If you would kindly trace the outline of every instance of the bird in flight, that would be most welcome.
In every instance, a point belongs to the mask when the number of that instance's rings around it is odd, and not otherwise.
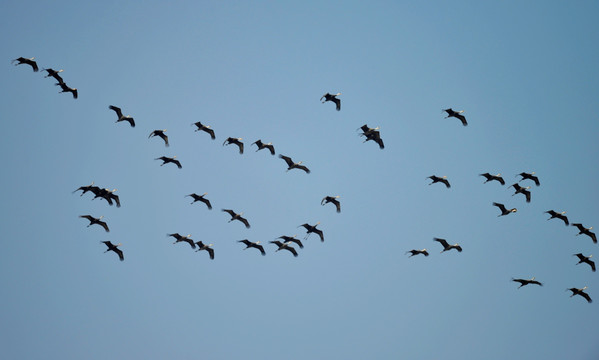
[[[336,97],[342,94],[341,93],[333,94],[331,94],[327,92],[320,99],[322,103],[324,103],[328,101],[334,102],[336,106],[336,110],[339,111],[340,111],[341,107],[341,100]],[[324,97],[324,102],[323,100]]]
[[[448,109],[444,109],[443,111],[445,111],[448,115],[444,118],[454,117],[458,119],[462,122],[463,126],[467,126],[468,124],[466,118],[462,114],[464,111],[465,110],[455,111],[451,108]]]

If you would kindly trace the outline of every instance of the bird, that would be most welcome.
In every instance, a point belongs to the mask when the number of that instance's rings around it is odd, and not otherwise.
[[[508,210],[503,204],[494,202],[492,204],[500,209],[502,213],[499,216],[498,214],[498,218],[500,216],[510,215],[509,214],[517,212],[517,210],[518,209],[514,208]]]
[[[259,147],[258,148],[256,151],[256,152],[265,148],[266,148],[270,151],[271,155],[275,155],[275,152],[274,147],[271,142],[264,144],[260,139],[251,144],[255,144]]]
[[[272,243],[278,246],[278,249],[274,252],[278,252],[280,250],[286,250],[290,251],[293,255],[295,257],[299,256],[298,255],[296,250],[292,246],[291,247],[289,242],[285,242],[285,243],[278,241],[270,241],[270,243]]]
[[[567,213],[564,211],[559,213],[553,210],[549,210],[544,212],[550,214],[550,218],[546,220],[550,220],[554,218],[557,218],[562,220],[567,227],[569,224],[568,218],[563,214]]]
[[[117,207],[121,207],[119,196],[113,193],[118,189],[112,189],[112,190],[105,188],[97,188],[97,190],[93,188],[91,190],[95,195],[93,199],[92,200],[99,198],[105,199],[108,203],[108,204],[112,206],[113,204],[113,199],[115,202]]]
[[[504,180],[501,176],[501,174],[493,175],[489,173],[482,173],[484,174],[480,174],[480,176],[484,176],[486,179],[485,183],[495,180],[502,184],[500,185],[505,185],[505,181]]]
[[[567,291],[571,291],[572,293],[571,297],[578,295],[586,299],[588,303],[592,303],[592,299],[591,298],[584,290],[588,288],[587,286],[584,287],[580,289],[576,288],[570,288],[565,290]]]
[[[90,191],[90,192],[94,192],[95,190],[99,190],[100,188],[96,186],[94,186],[94,182],[92,181],[93,182],[89,185],[85,186],[81,186],[72,193],[74,193],[80,190],[82,191],[81,196],[87,192]]]
[[[572,226],[576,226],[578,228],[579,232],[576,236],[583,234],[588,236],[592,238],[593,243],[597,243],[597,238],[595,233],[590,231],[593,227],[586,228],[580,223],[573,223]]]
[[[209,134],[210,135],[212,140],[216,139],[215,138],[215,133],[213,129],[211,129],[211,127],[207,125],[205,125],[198,121],[198,122],[193,123],[192,125],[194,125],[198,128],[194,131],[203,131]]]
[[[194,244],[197,244],[198,248],[199,249],[195,251],[197,252],[200,251],[205,250],[209,253],[210,259],[213,260],[214,258],[214,249],[211,248],[212,244],[205,245],[202,241],[199,241]]]
[[[421,250],[414,249],[406,252],[406,254],[410,253],[412,255],[408,256],[411,257],[417,255],[422,254],[425,256],[429,256],[429,254],[426,248]]]
[[[457,243],[452,245],[448,244],[448,243],[445,239],[437,238],[433,238],[433,240],[440,243],[444,248],[441,252],[442,253],[449,250],[454,249],[455,249],[459,252],[462,252],[462,247],[458,244]]]
[[[151,132],[148,138],[150,138],[156,136],[157,136],[163,139],[165,143],[165,146],[168,147],[169,145],[168,137],[164,132],[168,131],[165,129],[161,129],[163,130],[155,130]]]
[[[340,213],[341,210],[340,203],[337,199],[338,199],[341,197],[337,195],[338,196],[328,196],[324,197],[321,201],[321,205],[325,205],[328,203],[333,203],[336,207],[336,212],[339,213]]]
[[[59,93],[71,92],[74,99],[77,99],[78,97],[78,92],[77,88],[70,88],[64,81],[60,81],[54,85],[59,86],[61,87],[61,91]]]
[[[193,250],[194,248],[195,250],[196,246],[193,240],[190,238],[191,234],[190,234],[183,236],[178,233],[173,233],[171,234],[167,234],[168,237],[172,237],[176,239],[176,241],[172,244],[175,244],[179,242],[186,242],[190,245]]]
[[[534,181],[534,182],[536,186],[540,186],[540,183],[538,177],[534,175],[536,173],[534,172],[530,173],[522,172],[521,173],[516,175],[517,176],[521,176],[522,178],[518,181],[521,181],[527,179]]]
[[[155,158],[155,160],[161,160],[164,162],[159,166],[162,166],[168,163],[172,163],[175,164],[180,170],[182,167],[180,161],[176,160],[176,156],[170,157],[162,156],[158,158]]]
[[[513,196],[519,193],[525,195],[527,204],[528,203],[530,203],[531,199],[531,192],[529,191],[530,187],[521,187],[518,183],[514,183],[509,187],[513,187],[515,189],[515,193],[511,195]]]
[[[464,111],[465,110],[455,111],[451,108],[448,109],[444,109],[443,111],[445,111],[448,115],[444,118],[454,117],[460,120],[461,121],[463,126],[467,126],[468,124],[465,117],[462,114]]]
[[[577,256],[579,258],[579,262],[575,265],[577,265],[581,263],[587,263],[591,268],[594,273],[596,270],[595,262],[589,259],[594,255],[592,255],[586,256],[581,253],[578,253],[573,255],[573,256]]]
[[[109,241],[101,241],[109,248],[104,252],[113,251],[119,256],[120,261],[124,261],[124,257],[123,252],[117,247],[122,245],[123,244],[119,243],[115,245],[113,244]]]
[[[65,70],[55,70],[51,68],[46,68],[48,69],[42,69],[42,70],[47,72],[47,75],[43,76],[46,78],[49,77],[52,77],[58,81],[59,83],[64,82],[63,78],[59,75],[57,75]]]
[[[538,286],[542,286],[544,285],[540,282],[535,280],[535,277],[530,278],[532,279],[518,279],[512,278],[512,281],[520,283],[520,285],[518,288],[518,289],[524,286],[531,284],[540,285]]]
[[[125,116],[123,114],[121,110],[121,108],[111,105],[108,108],[116,112],[118,118],[116,122],[127,121],[128,121],[131,127],[135,127],[135,123],[134,118],[129,115]]]
[[[36,61],[34,61],[35,57],[29,58],[20,57],[11,61],[12,63],[17,62],[15,65],[15,66],[23,64],[26,64],[31,66],[34,72],[38,72],[39,69],[37,65]]]
[[[250,228],[250,224],[249,224],[248,220],[242,217],[243,212],[238,214],[233,211],[234,210],[226,209],[222,209],[223,212],[226,212],[230,214],[231,218],[229,221],[230,222],[236,220],[237,220],[243,223],[243,225],[244,223],[246,228]]]
[[[249,241],[248,239],[243,239],[245,240],[238,240],[238,242],[244,243],[246,246],[247,247],[243,249],[245,250],[249,248],[255,248],[259,250],[263,256],[266,255],[266,254],[262,245],[259,245],[260,241],[254,242]]]
[[[334,102],[336,106],[336,110],[339,111],[340,111],[341,107],[341,100],[336,97],[342,94],[341,93],[333,94],[331,94],[327,92],[320,98],[321,102],[322,103],[326,103],[324,102],[330,101]],[[321,100],[324,98],[324,101]]]
[[[294,169],[299,169],[305,171],[309,175],[310,171],[306,166],[302,165],[302,161],[295,163],[293,161],[290,157],[279,154],[279,158],[283,159],[286,163],[287,163],[288,167],[287,171]]]
[[[451,186],[448,180],[447,181],[447,176],[439,177],[435,175],[430,175],[432,176],[427,177],[427,179],[431,179],[433,181],[428,185],[431,185],[438,182],[443,182],[441,183],[445,184],[446,188],[450,188]]]
[[[195,200],[190,204],[192,204],[198,201],[204,202],[210,211],[212,208],[212,206],[209,200],[205,198],[205,195],[207,195],[207,193],[205,193],[201,195],[197,195],[196,193],[191,193],[193,194],[186,195],[186,197],[191,197]]]
[[[321,240],[321,242],[324,242],[324,236],[322,230],[316,228],[320,223],[321,222],[317,222],[315,225],[311,225],[307,223],[297,226],[300,227],[304,227],[307,231],[306,237],[303,239],[306,239],[309,235],[310,233],[314,233],[318,234]]]
[[[104,216],[100,216],[99,218],[96,218],[90,215],[81,215],[78,217],[88,219],[90,223],[86,226],[89,227],[95,224],[102,226],[105,230],[107,232],[109,232],[110,231],[108,226],[106,222],[101,220]]]
[[[302,243],[299,239],[296,238],[297,235],[292,236],[294,237],[284,235],[277,238],[278,239],[283,239],[285,243],[286,242],[293,242],[297,244],[302,250],[304,247]]]
[[[366,124],[359,128],[364,132],[359,136],[363,136],[366,138],[364,142],[371,140],[377,143],[378,144],[380,149],[384,149],[384,144],[379,131],[380,127],[373,128],[369,128],[367,124]]]
[[[242,138],[237,138],[229,137],[223,142],[223,146],[232,144],[236,144],[239,148],[239,153],[242,154],[243,154],[244,149],[244,145],[242,141],[241,143]]]

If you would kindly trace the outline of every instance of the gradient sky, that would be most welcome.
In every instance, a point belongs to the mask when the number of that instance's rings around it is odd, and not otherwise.
[[[3,44],[3,94],[0,105],[4,136],[0,146],[3,155],[1,218],[3,249],[0,255],[0,349],[5,359],[513,359],[598,359],[599,275],[571,255],[597,253],[598,245],[558,220],[547,221],[546,210],[566,211],[570,221],[599,228],[597,95],[599,91],[598,2],[517,1],[341,2],[208,1],[88,2],[72,1],[34,2],[4,1],[0,6],[0,38]],[[280,235],[306,235],[300,224],[319,222],[326,241],[310,236],[296,258],[268,243]],[[41,68],[65,69],[61,74],[68,85],[79,89],[77,101],[26,65],[11,66],[11,59],[34,56]],[[102,188],[117,189],[122,208],[72,191],[93,181]],[[531,204],[508,188],[522,171],[537,173],[542,186],[532,186]],[[259,139],[274,144],[276,152],[304,162],[313,172],[288,171],[284,161],[249,144]],[[215,261],[166,236],[174,231],[214,245]],[[356,129],[365,124],[380,127],[384,150],[358,136]],[[470,126],[444,117],[443,108],[464,109]],[[461,244],[463,251],[442,253],[433,236]],[[341,93],[342,111],[318,100],[326,92]],[[137,127],[118,122],[110,104],[135,117]],[[104,240],[122,244],[125,262],[105,251]],[[342,213],[319,203],[325,195],[340,195]],[[111,233],[78,217],[85,214],[105,217]],[[265,244],[266,257],[236,242],[245,238]],[[222,208],[243,212],[252,228],[230,220]],[[183,196],[193,192],[207,193],[214,210]],[[570,296],[567,288],[585,286],[594,303]],[[493,201],[519,208],[517,213],[499,218]],[[221,143],[229,137],[243,137],[245,154]],[[534,277],[545,285],[520,288],[510,279]],[[479,173],[502,173],[508,184],[486,183]],[[190,125],[199,120],[217,132],[214,141]],[[153,129],[167,129],[171,146],[148,136]],[[447,176],[453,186],[427,185],[432,174]],[[153,160],[162,155],[178,157],[182,169]],[[407,257],[406,250],[428,248],[430,257]]]

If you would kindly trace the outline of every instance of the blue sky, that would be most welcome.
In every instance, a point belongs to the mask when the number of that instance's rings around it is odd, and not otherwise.
[[[105,2],[93,4],[70,1],[27,3],[12,1],[0,4],[4,96],[0,100],[4,131],[1,221],[4,243],[0,264],[2,351],[10,359],[202,358],[321,359],[407,358],[412,359],[597,359],[599,351],[594,332],[599,298],[598,275],[576,261],[573,253],[595,254],[598,246],[558,220],[547,221],[546,210],[567,211],[570,222],[599,227],[596,156],[599,152],[596,100],[599,88],[597,4],[593,2],[379,2],[153,2]],[[300,224],[319,222],[326,241],[310,236],[296,258],[268,243],[280,235],[306,235]],[[68,85],[79,89],[77,101],[27,66],[11,66],[12,58],[34,56],[41,68],[65,69],[61,74]],[[93,181],[102,188],[117,189],[122,208],[71,192]],[[532,186],[531,204],[508,188],[522,171],[536,171],[542,186]],[[175,231],[215,245],[215,261],[165,236]],[[249,144],[259,139],[274,144],[276,152],[304,162],[313,172],[288,171],[283,160]],[[385,149],[363,141],[356,129],[363,125],[379,126]],[[108,105],[117,105],[136,119],[136,128],[118,122]],[[584,286],[596,301],[590,305],[580,297],[570,298],[566,288]],[[442,253],[433,236],[460,244],[465,251]],[[326,92],[341,93],[342,111],[318,100]],[[253,227],[231,222],[222,208],[243,212]],[[105,217],[110,233],[77,217],[84,214]],[[125,262],[105,251],[104,240],[122,244]],[[227,137],[242,137],[247,151],[241,156],[234,147],[221,145]],[[342,213],[319,203],[325,195],[340,195]],[[265,244],[266,257],[236,242],[245,238]],[[442,113],[447,107],[465,111],[468,127]],[[545,286],[520,288],[510,279],[534,277]],[[501,173],[508,184],[486,183],[479,173]],[[518,212],[501,218],[492,201],[518,208]],[[190,126],[198,120],[213,127],[216,140]],[[148,136],[154,129],[167,129],[171,146]],[[207,193],[214,210],[183,196]],[[432,174],[447,176],[453,187],[427,184]],[[162,156],[178,156],[182,169],[153,160]],[[427,248],[431,256],[407,258],[406,250]]]

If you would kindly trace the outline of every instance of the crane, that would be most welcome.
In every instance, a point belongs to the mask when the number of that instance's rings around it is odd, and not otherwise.
[[[592,255],[586,256],[581,253],[578,253],[573,255],[578,257],[579,261],[576,265],[583,263],[584,263],[588,264],[591,268],[594,273],[596,270],[595,262],[589,259],[594,255]]]
[[[442,245],[444,249],[441,252],[441,253],[454,249],[458,251],[458,252],[462,252],[462,248],[458,243],[451,245],[444,239],[440,238],[433,238],[434,241],[438,242]]]
[[[284,235],[277,238],[278,239],[283,239],[285,243],[286,242],[292,242],[296,243],[299,247],[301,249],[305,248],[304,247],[302,243],[299,239],[295,238],[298,236],[296,235],[292,236],[294,237]]]
[[[466,119],[464,115],[461,114],[465,112],[463,111],[465,110],[455,111],[451,108],[447,109],[442,110],[444,111],[448,114],[445,118],[455,117],[461,121],[463,126],[467,126],[468,124]]]
[[[58,81],[59,83],[64,82],[63,78],[58,74],[62,72],[65,70],[58,70],[58,71],[51,68],[47,68],[42,70],[47,72],[47,75],[44,76],[45,78],[52,77]]]
[[[364,132],[359,136],[364,136],[365,138],[364,142],[371,140],[377,143],[378,144],[380,149],[384,149],[384,144],[379,131],[380,127],[373,128],[369,128],[367,124],[366,124],[359,128]]]
[[[322,230],[316,228],[320,223],[321,222],[317,222],[315,225],[311,225],[307,223],[297,226],[299,227],[303,227],[306,229],[307,233],[305,238],[306,240],[310,233],[314,233],[318,234],[321,240],[321,242],[324,242],[324,236]]]
[[[583,291],[585,290],[589,287],[586,286],[580,289],[576,288],[570,288],[565,290],[567,291],[571,291],[572,293],[570,297],[572,297],[576,295],[578,295],[586,299],[588,303],[592,303],[592,300],[590,296],[585,292]]]
[[[175,164],[180,170],[182,167],[182,166],[179,160],[176,160],[176,156],[170,157],[162,156],[158,158],[155,158],[155,160],[161,160],[164,162],[159,166],[162,166],[168,163],[172,163]]]
[[[249,248],[255,248],[259,250],[263,256],[266,255],[266,254],[262,245],[258,245],[260,244],[260,241],[254,242],[249,241],[248,239],[243,239],[245,240],[238,240],[238,242],[243,243],[247,246],[243,249],[245,250]]]
[[[428,185],[431,185],[438,182],[445,184],[446,188],[450,188],[451,186],[448,180],[447,181],[447,176],[445,176],[439,177],[435,175],[430,175],[432,176],[427,177],[427,179],[431,179],[433,181]]]
[[[540,186],[540,183],[538,177],[534,175],[536,173],[534,172],[530,173],[522,172],[521,173],[516,175],[517,176],[521,176],[522,178],[518,181],[522,181],[528,179],[528,180],[532,180],[535,184],[536,186]]]
[[[125,116],[122,112],[121,108],[118,107],[110,104],[109,109],[115,111],[116,115],[117,113],[118,118],[116,121],[117,123],[123,121],[128,121],[131,127],[135,127],[135,122],[133,117],[129,115]]]
[[[486,179],[485,183],[492,181],[497,181],[502,184],[500,185],[505,185],[505,181],[504,180],[501,176],[501,174],[493,175],[487,172],[487,173],[480,174],[480,176],[484,176]]]
[[[92,225],[96,224],[101,226],[106,230],[104,231],[109,232],[109,228],[106,222],[101,220],[105,216],[101,216],[98,218],[96,218],[90,215],[81,215],[78,217],[87,219],[89,221],[89,225],[86,226],[89,227]]]
[[[186,195],[186,197],[191,197],[195,200],[190,204],[192,204],[198,201],[204,202],[210,211],[212,208],[212,206],[209,200],[205,198],[205,195],[207,195],[207,193],[203,193],[202,195],[198,195],[195,193],[191,193],[193,194]]]
[[[499,216],[498,214],[498,218],[500,216],[510,215],[509,214],[517,212],[517,210],[518,209],[514,208],[508,210],[503,204],[494,202],[493,201],[492,205],[498,207],[502,213]]]
[[[198,122],[193,123],[192,126],[194,125],[198,128],[194,131],[196,132],[199,131],[203,131],[209,134],[212,140],[216,139],[215,138],[215,133],[214,131],[210,126],[202,124],[199,120]]]
[[[513,196],[519,193],[525,195],[527,204],[528,203],[530,203],[531,199],[531,194],[530,190],[529,192],[530,186],[525,187],[521,187],[518,183],[514,183],[509,187],[513,187],[515,189],[515,193],[511,195]]]
[[[210,247],[214,245],[212,244],[205,245],[202,241],[199,241],[195,243],[198,247],[198,251],[197,249],[196,252],[204,250],[208,252],[211,260],[214,260],[214,249]]]
[[[286,163],[287,163],[288,167],[287,171],[294,169],[299,169],[305,171],[309,175],[310,171],[306,166],[302,165],[302,161],[295,163],[290,157],[279,154],[279,158],[283,159]]]
[[[104,252],[112,251],[116,253],[119,257],[120,261],[124,261],[124,256],[122,250],[118,249],[118,246],[120,246],[123,244],[119,243],[115,245],[109,241],[101,241],[109,248]]]
[[[278,246],[278,249],[274,252],[278,252],[280,250],[286,250],[290,251],[293,255],[295,257],[299,256],[298,255],[296,250],[290,244],[290,242],[285,242],[285,243],[278,241],[270,241],[270,243],[272,243]]]
[[[178,233],[173,233],[171,234],[167,234],[167,237],[172,237],[176,239],[176,240],[173,244],[179,243],[180,242],[184,242],[188,243],[191,247],[193,249],[197,248],[194,242],[190,237],[191,237],[191,234],[186,234],[188,235],[183,236]]]
[[[321,201],[321,205],[323,205],[323,206],[329,203],[333,203],[336,207],[336,212],[339,213],[340,213],[341,210],[340,203],[337,199],[338,199],[341,197],[337,195],[338,196],[328,196],[324,197]]]
[[[406,252],[406,254],[410,253],[412,255],[408,256],[410,257],[421,254],[425,256],[429,256],[429,254],[426,248],[421,250],[414,249]]]
[[[550,214],[550,218],[546,219],[548,220],[552,220],[551,219],[557,218],[563,221],[566,226],[570,225],[569,224],[568,218],[565,215],[566,212],[565,211],[559,212],[559,213],[553,210],[549,210],[544,212]]]
[[[341,93],[333,94],[331,94],[327,92],[320,98],[322,104],[328,101],[334,102],[336,106],[336,110],[339,111],[340,111],[341,107],[341,100],[336,97],[342,94]],[[323,100],[324,97],[324,102]]]
[[[67,85],[64,81],[60,81],[54,85],[59,86],[60,86],[61,90],[59,93],[64,93],[68,92],[72,93],[73,98],[76,99],[78,98],[78,92],[77,88],[72,88],[68,86]]]
[[[231,219],[227,222],[233,222],[231,221],[237,220],[241,222],[245,225],[246,228],[250,228],[250,225],[247,219],[244,218],[240,215],[243,215],[243,212],[238,214],[233,211],[234,210],[226,209],[222,209],[223,212],[228,212],[231,217]]]
[[[38,72],[39,69],[38,68],[36,61],[34,61],[35,57],[29,58],[20,57],[11,61],[13,63],[18,62],[14,65],[16,66],[18,65],[25,64],[31,66],[34,72]]]
[[[241,143],[242,138],[237,138],[229,137],[223,142],[223,146],[233,144],[237,145],[239,148],[239,153],[242,154],[243,154],[244,149],[244,145],[242,141]]]
[[[520,285],[518,288],[518,289],[524,286],[531,284],[540,285],[538,286],[542,286],[544,285],[540,282],[535,280],[535,277],[530,278],[532,279],[518,279],[512,278],[512,281],[520,283]]]
[[[580,223],[573,223],[572,226],[578,227],[579,233],[575,235],[577,236],[583,234],[588,236],[592,239],[593,243],[597,243],[597,238],[595,233],[590,231],[593,227],[586,228]]]
[[[165,146],[168,147],[169,145],[168,136],[164,133],[168,130],[167,129],[163,129],[161,130],[155,130],[151,132],[148,138],[150,138],[156,136],[162,138],[165,143]]]
[[[271,155],[275,155],[275,151],[274,147],[271,142],[264,144],[260,139],[251,144],[253,145],[256,144],[258,148],[256,151],[256,152],[258,151],[266,148],[267,149],[270,151]]]

